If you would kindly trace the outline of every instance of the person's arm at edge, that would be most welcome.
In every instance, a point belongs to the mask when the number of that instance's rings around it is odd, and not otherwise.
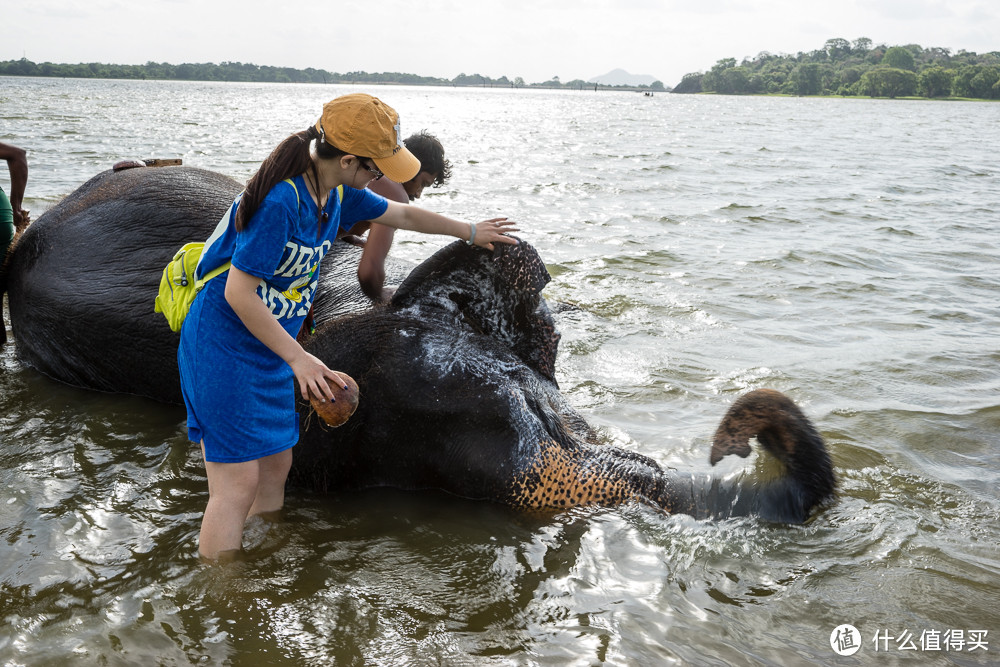
[[[26,151],[18,147],[0,142],[0,158],[7,161],[10,177],[11,190],[9,198],[13,209],[15,226],[18,231],[22,231],[30,221],[28,213],[22,209],[23,198],[28,176],[28,166],[26,156]]]

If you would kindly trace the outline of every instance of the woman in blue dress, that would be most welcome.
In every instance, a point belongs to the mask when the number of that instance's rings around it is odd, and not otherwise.
[[[345,383],[339,375],[301,347],[295,339],[309,311],[318,279],[320,262],[341,229],[346,230],[359,221],[370,220],[396,228],[454,236],[491,250],[494,243],[517,243],[505,233],[518,230],[504,217],[471,224],[384,199],[365,187],[383,175],[397,182],[407,182],[420,171],[420,163],[400,142],[398,116],[394,110],[370,95],[350,94],[329,101],[315,126],[286,138],[265,161],[209,238],[198,270],[200,276],[231,260],[233,267],[207,283],[193,303],[182,327],[178,358],[190,440],[202,446],[210,492],[199,536],[199,552],[210,561],[234,554],[241,549],[243,526],[248,516],[278,511],[284,504],[284,488],[298,436],[298,422],[291,385],[293,377],[303,398],[333,399],[330,382]]]

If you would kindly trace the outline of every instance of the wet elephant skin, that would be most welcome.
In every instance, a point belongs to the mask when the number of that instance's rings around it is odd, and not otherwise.
[[[318,490],[390,486],[406,489],[434,489],[520,508],[543,509],[642,502],[670,511],[706,516],[753,513],[781,521],[802,521],[833,496],[835,483],[829,457],[819,433],[793,403],[778,392],[759,390],[739,399],[720,423],[711,462],[728,453],[749,454],[747,439],[756,435],[765,452],[783,462],[786,474],[773,482],[727,485],[664,469],[648,457],[605,444],[559,392],[554,371],[559,335],[542,293],[549,278],[539,254],[526,242],[489,251],[455,241],[411,271],[388,305],[374,307],[358,290],[355,274],[360,249],[337,242],[324,260],[316,306],[318,329],[304,344],[332,368],[350,373],[361,389],[361,405],[345,426],[330,430],[301,403],[301,433],[290,483]],[[54,378],[84,388],[136,394],[175,404],[180,400],[175,356],[178,337],[152,308],[162,268],[184,242],[206,238],[242,186],[235,181],[211,172],[180,166],[102,172],[33,224],[12,250],[6,280],[12,326],[22,360]]]

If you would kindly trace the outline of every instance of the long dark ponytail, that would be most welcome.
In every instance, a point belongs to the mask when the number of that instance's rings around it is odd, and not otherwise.
[[[249,180],[237,210],[235,218],[235,227],[238,232],[244,230],[268,192],[280,182],[306,172],[311,167],[315,169],[310,153],[310,146],[313,140],[320,139],[320,133],[314,126],[293,134],[280,143],[263,162],[258,170]],[[346,154],[324,141],[317,141],[317,155],[324,160]]]

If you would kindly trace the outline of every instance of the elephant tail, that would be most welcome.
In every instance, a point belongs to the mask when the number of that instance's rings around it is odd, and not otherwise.
[[[755,436],[765,451],[783,464],[784,474],[775,480],[761,483],[749,494],[737,493],[727,514],[754,513],[770,520],[801,523],[808,519],[812,509],[834,498],[836,482],[830,457],[823,440],[811,422],[791,399],[776,390],[760,389],[741,396],[728,410],[715,432],[709,461],[713,465],[731,453],[745,458],[752,451],[748,441]]]

